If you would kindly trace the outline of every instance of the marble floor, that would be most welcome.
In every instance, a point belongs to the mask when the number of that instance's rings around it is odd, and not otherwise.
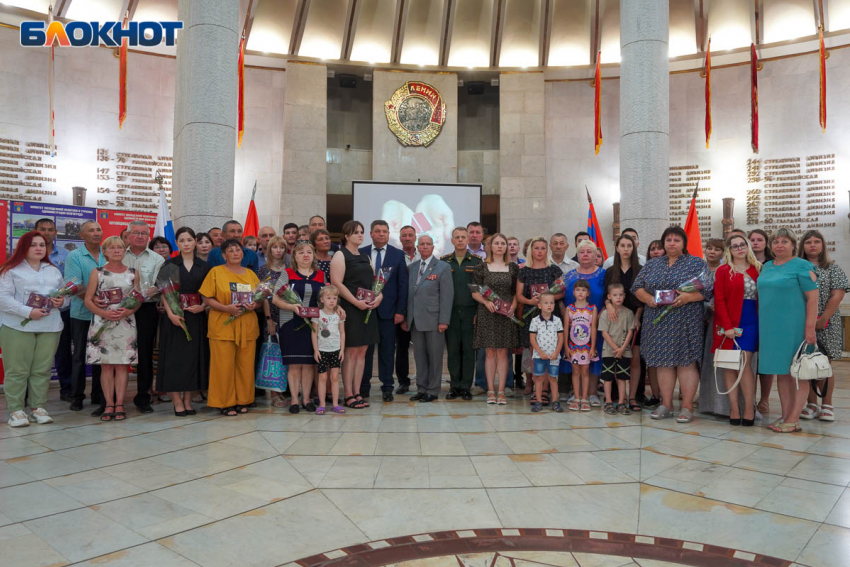
[[[17,567],[69,565],[248,566],[399,565],[407,567],[532,567],[526,563],[558,566],[771,565],[840,566],[850,562],[850,363],[836,364],[836,422],[807,421],[801,434],[775,434],[762,426],[743,428],[701,413],[691,425],[651,421],[648,413],[609,417],[597,409],[589,413],[531,413],[527,401],[513,397],[507,406],[487,406],[482,398],[421,404],[407,402],[407,395],[385,404],[372,397],[372,407],[342,415],[290,414],[265,402],[246,416],[226,417],[206,408],[193,417],[175,418],[169,404],[158,404],[154,414],[137,415],[130,404],[128,421],[102,424],[84,412],[74,413],[57,400],[47,405],[55,424],[15,429],[0,424],[0,565]]]

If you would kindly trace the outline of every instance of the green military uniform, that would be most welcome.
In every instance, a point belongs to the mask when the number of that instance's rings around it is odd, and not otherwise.
[[[478,303],[473,299],[469,287],[472,282],[473,269],[483,261],[468,251],[459,265],[455,252],[442,256],[441,260],[449,264],[451,268],[454,287],[454,295],[451,319],[446,335],[448,359],[448,368],[451,379],[451,389],[456,390],[470,390],[473,383],[475,368],[475,352],[472,346],[473,336],[473,323],[477,310]]]

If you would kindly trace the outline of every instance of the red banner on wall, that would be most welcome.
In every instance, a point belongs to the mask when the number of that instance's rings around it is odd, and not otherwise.
[[[121,232],[126,228],[130,222],[139,220],[148,224],[151,232],[151,238],[153,238],[157,217],[157,212],[137,211],[131,211],[104,209],[97,209],[97,220],[103,231],[103,238],[105,239],[111,236],[120,236]]]

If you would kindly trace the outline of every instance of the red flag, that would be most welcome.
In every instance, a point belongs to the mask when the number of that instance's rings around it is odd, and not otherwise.
[[[587,224],[587,231],[591,239],[602,253],[604,259],[608,258],[607,252],[605,248],[604,241],[596,215],[594,206],[586,186],[586,190],[589,206]]]
[[[240,41],[238,64],[238,147],[241,147],[244,130],[244,63],[245,39],[244,34]]]
[[[594,104],[595,122],[595,153],[598,154],[603,141],[602,137],[601,118],[601,51],[598,51],[595,74],[595,100]]]
[[[259,225],[258,216],[254,201],[257,184],[255,180],[255,184],[252,192],[252,196],[243,231],[243,236],[251,236],[258,237]]]
[[[711,40],[709,39],[706,53],[705,64],[705,125],[706,147],[708,150],[709,146],[709,142],[712,130],[711,105],[711,65],[710,46]]]
[[[826,53],[823,36],[823,28],[821,24],[818,29],[819,35],[819,61],[820,75],[819,118],[819,122],[824,133],[827,119],[826,100]]]
[[[698,193],[698,182],[693,194],[685,224],[684,228],[688,241],[688,252],[694,256],[704,257],[701,232],[696,207],[696,200]]]
[[[756,51],[755,45],[751,43],[751,143],[752,151],[757,154],[759,151],[758,128],[758,83],[757,76],[758,58]]]
[[[122,129],[127,113],[127,59],[128,37],[123,37],[119,52],[119,129]],[[122,29],[128,28],[128,19],[129,15],[126,11],[122,25]]]

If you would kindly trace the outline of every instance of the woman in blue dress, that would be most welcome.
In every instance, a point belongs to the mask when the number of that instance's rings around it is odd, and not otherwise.
[[[642,352],[648,367],[656,367],[662,396],[662,404],[650,415],[654,419],[664,419],[672,416],[674,386],[678,377],[682,394],[682,406],[676,421],[689,424],[693,419],[693,401],[699,382],[697,363],[702,359],[704,338],[703,319],[703,301],[712,299],[712,284],[705,260],[687,253],[687,236],[681,227],[675,226],[666,229],[662,235],[666,255],[658,258],[649,259],[633,282],[632,291],[646,306],[641,340]],[[677,292],[671,311],[657,323],[652,322],[667,308],[656,304],[655,297],[656,290],[674,290],[689,280],[697,277],[701,278],[705,286],[704,290],[685,293]]]
[[[777,374],[777,385],[783,416],[768,427],[775,432],[788,433],[802,430],[799,419],[809,391],[809,381],[796,381],[790,374],[791,362],[797,350],[804,341],[810,345],[816,344],[816,327],[818,307],[818,285],[814,266],[808,261],[796,256],[797,235],[790,229],[781,228],[774,231],[770,238],[770,246],[775,258],[765,263],[758,279],[758,296],[762,307],[759,311],[759,374]]]
[[[561,311],[562,321],[569,321],[565,307],[575,302],[575,297],[573,293],[573,285],[579,280],[584,279],[590,284],[590,294],[587,300],[589,304],[596,306],[598,312],[605,308],[606,296],[604,282],[606,269],[598,266],[596,262],[597,246],[590,240],[582,240],[577,246],[577,259],[580,266],[565,274],[564,279],[566,288]],[[591,388],[590,405],[596,407],[601,406],[601,401],[595,393],[597,391],[598,379],[601,374],[602,368],[601,356],[596,361],[591,362],[589,370],[591,377]],[[561,359],[560,373],[572,374],[572,366],[566,357]],[[604,341],[601,332],[598,332],[596,345],[602,345]]]

